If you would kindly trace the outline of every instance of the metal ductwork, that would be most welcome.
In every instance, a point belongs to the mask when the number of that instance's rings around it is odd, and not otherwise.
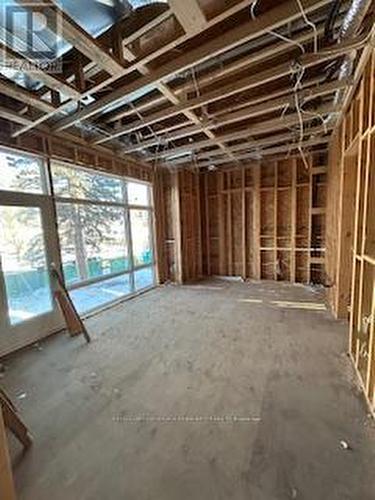
[[[372,0],[353,0],[353,1],[343,21],[338,38],[338,43],[342,42],[351,38],[354,36],[360,27],[369,7],[371,6]],[[352,73],[354,61],[357,52],[354,50],[344,58],[339,70],[339,80],[350,77]],[[338,90],[335,95],[334,100],[335,105],[339,103],[345,91],[346,90]]]
[[[365,16],[368,9],[372,2],[372,0],[353,0],[352,4],[347,13],[344,19],[339,35],[339,41],[349,38],[354,35],[360,26]]]

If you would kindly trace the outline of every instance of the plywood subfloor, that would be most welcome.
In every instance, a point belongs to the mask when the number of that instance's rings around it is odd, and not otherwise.
[[[88,346],[81,340],[58,336],[6,360],[7,369],[1,382],[17,402],[34,435],[35,443],[31,451],[22,456],[16,442],[11,441],[16,483],[20,499],[47,500],[125,499],[130,500],[275,500],[290,499],[369,500],[375,498],[374,464],[375,460],[375,431],[355,382],[351,365],[345,353],[347,346],[347,326],[334,321],[326,310],[319,294],[303,286],[266,282],[252,284],[212,281],[190,286],[160,288],[88,320],[93,342]],[[344,451],[339,444],[344,439],[352,449]],[[184,417],[202,417],[202,421],[182,421]],[[227,417],[226,421],[211,421],[210,417]],[[236,422],[233,416],[250,419]],[[291,302],[279,306],[274,301]],[[135,417],[135,422],[126,421],[127,417]]]

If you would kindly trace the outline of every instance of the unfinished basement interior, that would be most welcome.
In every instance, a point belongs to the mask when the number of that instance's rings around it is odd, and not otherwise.
[[[361,0],[3,0],[0,7],[0,500],[375,500],[375,1]]]

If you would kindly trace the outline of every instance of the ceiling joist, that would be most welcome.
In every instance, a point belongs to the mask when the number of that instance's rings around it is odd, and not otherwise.
[[[197,33],[201,31],[205,28],[207,22],[204,14],[197,0],[169,0],[169,4],[176,17],[184,29],[186,33],[193,34]]]
[[[251,126],[247,126],[240,130],[234,132],[223,134],[217,136],[219,140],[226,143],[230,141],[234,141],[238,139],[249,138],[254,136],[295,126],[300,124],[300,116],[297,112],[283,117],[275,118],[258,123]],[[188,153],[197,149],[208,146],[212,146],[212,141],[208,140],[203,140],[190,143],[189,144],[174,148],[170,151],[166,150],[151,156],[148,160],[154,160],[158,158],[171,158],[182,153]],[[339,107],[332,104],[326,104],[315,109],[312,115],[309,114],[302,117],[303,122],[307,122],[325,115],[336,113],[339,111]],[[127,148],[129,153],[136,151],[144,147],[144,143]]]
[[[289,0],[258,17],[255,21],[249,19],[248,23],[242,24],[219,37],[211,40],[172,60],[156,70],[128,85],[115,90],[106,96],[91,104],[71,116],[61,120],[57,125],[56,130],[62,130],[73,125],[79,121],[92,117],[122,98],[125,94],[130,99],[135,96],[143,87],[155,85],[160,82],[192,67],[248,41],[260,36],[301,16],[298,6],[294,0]],[[327,4],[330,0],[303,0],[304,10],[306,14]]]
[[[32,75],[33,87],[18,79],[1,78],[0,84],[0,118],[13,122],[11,137],[15,138],[37,127],[54,134],[70,129],[70,133],[89,146],[114,148],[119,154],[130,154],[143,160],[179,166],[193,162],[201,168],[213,161],[218,164],[237,163],[263,155],[272,156],[297,149],[322,147],[335,124],[342,100],[352,85],[351,77],[342,78],[338,75],[341,62],[350,53],[353,61],[370,42],[369,29],[371,21],[368,17],[352,37],[337,43],[338,33],[351,2],[342,2],[327,30],[330,0],[284,0],[280,2],[263,2],[255,18],[250,12],[251,0],[242,0],[228,8],[197,0],[169,0],[169,5],[145,6],[145,18],[135,10],[130,17],[123,17],[98,38],[82,29],[71,11],[62,11],[58,0],[51,0],[61,13],[64,39],[70,44],[61,58],[63,73],[53,74],[37,68]],[[22,49],[4,47],[3,55],[16,62],[22,61]],[[30,1],[20,0],[27,9]],[[41,0],[47,7],[52,2]],[[328,40],[336,41],[328,46]]]
[[[236,158],[239,159],[237,153],[241,155],[249,152],[253,153],[260,150],[262,148],[282,143],[295,143],[298,138],[299,134],[288,132],[286,133],[278,134],[255,140],[251,139],[235,146],[228,146],[228,150],[236,154]],[[199,166],[205,166],[201,161],[208,160],[207,165],[216,165],[219,160],[223,160],[223,152],[216,149],[196,154],[189,154],[185,156],[173,159],[173,161],[165,163],[172,165],[180,165],[191,164],[192,161],[197,162]],[[332,120],[324,126],[309,127],[304,133],[304,135],[314,136],[326,134],[331,131],[335,124],[334,120]]]

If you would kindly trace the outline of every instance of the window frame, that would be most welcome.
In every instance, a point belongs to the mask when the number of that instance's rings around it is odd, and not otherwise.
[[[147,181],[140,180],[127,176],[122,176],[84,167],[57,159],[52,158],[49,162],[51,186],[51,191],[54,192],[53,177],[53,164],[59,165],[68,168],[85,171],[89,174],[97,174],[106,177],[111,177],[118,179],[122,182],[123,202],[101,200],[93,200],[85,198],[78,198],[55,195],[53,195],[55,206],[60,203],[67,203],[81,205],[92,205],[122,208],[124,210],[125,224],[125,238],[128,252],[129,266],[127,270],[110,273],[100,276],[89,278],[65,285],[68,290],[76,290],[80,288],[111,279],[123,275],[129,275],[130,285],[131,290],[130,294],[124,293],[124,297],[109,302],[104,305],[89,310],[83,314],[91,314],[96,311],[107,307],[126,298],[155,287],[157,278],[155,244],[155,222],[154,205],[152,183]],[[133,253],[133,246],[130,213],[131,209],[148,211],[149,217],[149,239],[152,256],[151,262],[143,265],[135,265]],[[136,183],[145,185],[148,189],[148,205],[136,204],[128,204],[127,183]],[[135,284],[135,272],[149,267],[152,271],[153,281],[151,285],[140,289],[136,289]],[[59,243],[60,259],[62,263],[62,249]],[[57,219],[56,223],[58,227]]]
[[[32,207],[39,208],[40,212],[46,262],[48,267],[52,262],[59,265],[60,259],[60,252],[57,240],[57,235],[54,212],[54,204],[51,194],[48,173],[48,159],[45,155],[31,153],[20,148],[14,148],[1,145],[0,150],[3,154],[7,152],[13,155],[37,160],[40,165],[41,192],[28,192],[11,189],[0,189],[0,204],[4,206],[25,207]],[[52,309],[25,319],[21,322],[11,323],[9,312],[9,304],[4,276],[0,264],[0,354],[4,355],[60,330],[64,327],[60,312],[52,296]],[[53,294],[53,280],[49,276],[50,293]]]
[[[83,311],[81,316],[88,317],[123,301],[152,289],[156,286],[158,277],[156,247],[155,220],[153,186],[152,182],[140,180],[127,176],[123,176],[105,172],[99,169],[86,167],[55,157],[51,157],[41,152],[35,153],[19,147],[12,147],[0,145],[0,151],[3,153],[36,160],[40,167],[40,192],[29,192],[13,189],[0,189],[0,204],[5,205],[41,207],[42,213],[42,221],[46,255],[48,265],[54,263],[56,268],[61,269],[61,260],[62,250],[57,231],[56,202],[87,204],[86,203],[106,205],[123,208],[127,221],[129,234],[130,232],[130,209],[141,209],[149,212],[150,247],[152,252],[152,261],[148,264],[135,266],[133,258],[128,270],[111,273],[75,283],[68,287],[69,290],[77,289],[114,278],[128,275],[132,290],[125,289],[123,295]],[[51,166],[53,162],[69,168],[81,169],[93,174],[115,177],[122,181],[123,191],[127,196],[127,182],[145,184],[148,188],[148,205],[136,204],[128,204],[126,199],[124,203],[70,198],[61,196],[54,197],[52,173]],[[65,324],[55,301],[53,311],[47,312],[25,320],[11,326],[9,319],[7,294],[0,261],[0,354],[4,355],[58,331],[64,328]],[[148,286],[136,289],[134,276],[136,271],[149,268],[154,281]],[[132,252],[132,243],[130,238],[127,243]],[[51,282],[51,292],[53,292],[53,282]]]

